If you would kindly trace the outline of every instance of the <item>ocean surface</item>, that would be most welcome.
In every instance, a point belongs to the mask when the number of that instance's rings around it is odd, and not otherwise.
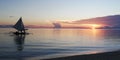
[[[15,35],[10,32],[15,31],[14,29],[10,28],[0,28],[0,60],[30,60],[41,59],[52,58],[68,56],[75,55],[93,54],[98,53],[104,52],[115,51],[120,49],[120,29],[32,29],[32,28],[27,31],[31,34],[27,35]]]

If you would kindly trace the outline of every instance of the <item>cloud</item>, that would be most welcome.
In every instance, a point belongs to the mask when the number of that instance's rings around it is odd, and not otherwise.
[[[59,23],[52,23],[54,26],[54,28],[61,28],[61,24]]]
[[[16,16],[14,16],[9,16],[9,18],[12,18]]]

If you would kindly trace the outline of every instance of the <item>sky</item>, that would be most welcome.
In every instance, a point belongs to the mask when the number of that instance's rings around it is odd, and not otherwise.
[[[58,21],[71,21],[84,19],[98,17],[111,15],[115,15],[120,14],[120,0],[0,0],[0,25],[3,24],[15,24],[16,22],[19,18],[19,17],[23,17],[23,20],[26,24],[31,25],[37,24],[38,25],[44,25],[47,23],[49,24],[51,23],[49,22]],[[42,23],[45,22],[46,22],[46,23]]]

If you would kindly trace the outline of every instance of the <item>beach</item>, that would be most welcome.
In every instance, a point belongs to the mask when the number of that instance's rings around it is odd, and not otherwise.
[[[48,59],[43,59],[46,60],[120,60],[120,50],[118,51],[110,52],[100,53],[96,54],[92,54],[80,55],[73,56],[63,57],[56,58]]]

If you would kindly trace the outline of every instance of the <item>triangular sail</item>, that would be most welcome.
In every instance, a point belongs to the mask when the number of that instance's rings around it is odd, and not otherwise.
[[[24,25],[22,21],[22,16],[18,21],[13,27],[19,31],[21,31],[25,30]]]

